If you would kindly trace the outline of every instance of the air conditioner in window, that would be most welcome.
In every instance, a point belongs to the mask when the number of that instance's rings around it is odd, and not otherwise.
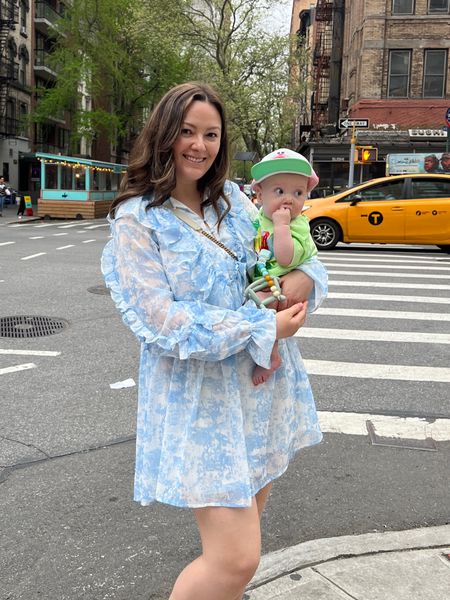
[[[21,26],[20,28],[20,32],[21,34],[25,34],[25,35],[27,34],[27,30],[26,26]]]

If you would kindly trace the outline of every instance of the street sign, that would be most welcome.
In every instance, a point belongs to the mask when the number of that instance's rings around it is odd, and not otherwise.
[[[446,112],[445,118],[447,126],[448,127],[450,127],[450,108],[448,108]]]
[[[339,121],[339,128],[351,128],[354,126],[357,128],[366,128],[366,130],[369,126],[369,119],[344,118],[340,118]]]

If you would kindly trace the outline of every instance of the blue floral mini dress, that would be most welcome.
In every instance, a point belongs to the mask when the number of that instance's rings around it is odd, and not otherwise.
[[[318,443],[322,439],[311,389],[295,338],[283,340],[278,343],[283,365],[265,384],[255,387],[250,380],[255,363],[268,369],[276,331],[274,311],[257,308],[253,301],[243,302],[248,270],[254,266],[256,259],[253,249],[254,229],[248,212],[254,208],[234,183],[227,182],[225,190],[232,206],[218,230],[216,213],[211,205],[204,209],[204,222],[184,205],[172,199],[166,201],[180,207],[207,228],[238,256],[236,261],[215,244],[183,222],[164,205],[147,209],[149,198],[133,197],[118,206],[115,219],[110,221],[112,237],[103,251],[102,269],[106,283],[126,325],[136,334],[141,343],[134,499],[144,505],[157,501],[184,507],[224,506],[231,507],[249,507],[256,492],[285,471],[291,458],[300,448]],[[314,280],[315,286],[310,302],[311,311],[319,306],[327,291],[327,272],[315,257],[300,267]]]

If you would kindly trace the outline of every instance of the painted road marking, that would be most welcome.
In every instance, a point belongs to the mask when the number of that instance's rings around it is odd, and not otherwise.
[[[450,440],[450,419],[439,418],[429,421],[425,418],[376,415],[365,413],[352,413],[325,411],[318,411],[320,426],[324,433],[336,433],[352,435],[369,435],[366,423],[369,419],[374,426],[377,436],[386,437],[423,440],[430,437],[439,442]]]
[[[29,369],[36,368],[36,365],[33,363],[27,363],[25,364],[21,364],[11,367],[4,368],[0,368],[0,375],[2,375]]]
[[[438,264],[445,261],[434,260],[432,261],[428,260],[398,259],[382,258],[380,257],[372,258],[347,257],[333,256],[320,257],[320,260],[324,263],[328,262],[339,263],[347,262],[350,263],[362,263],[369,265],[376,263],[388,263],[383,266],[389,266],[388,264],[415,265],[423,265]]]
[[[40,228],[54,226],[54,223],[43,223],[45,224],[34,225],[35,228]]]
[[[35,255],[30,255],[26,257],[22,257],[21,260],[27,260],[32,259],[36,257],[41,256],[46,254],[46,252],[40,252],[42,253],[33,254]]]
[[[440,275],[434,274],[427,274],[407,273],[403,273],[381,272],[383,273],[368,271],[336,271],[328,270],[328,275],[343,275],[371,277],[397,277],[399,278],[404,277],[408,278],[435,279],[441,279],[449,277],[445,274]]]
[[[62,352],[50,351],[24,350],[8,349],[0,349],[0,354],[7,355],[19,355],[42,356],[59,356]]]
[[[64,236],[69,234],[66,232],[59,232],[61,233],[57,233],[51,234],[54,236]]]
[[[369,363],[359,363],[315,360],[305,360],[306,370],[309,375],[334,376],[338,377],[372,379],[395,380],[433,382],[450,382],[450,368],[432,367],[422,366],[418,365],[414,366],[394,365]]]
[[[46,237],[44,236],[32,236],[34,237],[29,237],[29,239],[43,239]]]
[[[386,342],[409,343],[422,343],[445,344],[450,344],[450,334],[423,333],[417,332],[376,331],[364,330],[335,329],[323,328],[309,328],[304,326],[296,332],[295,337],[318,338],[325,339],[342,340]]]
[[[408,269],[415,270],[450,271],[450,266],[434,266],[426,265],[428,266],[408,265],[403,264],[397,265],[387,265],[375,264],[375,262],[369,261],[371,262],[365,261],[365,265],[356,265],[348,264],[347,259],[345,259],[346,263],[336,262],[332,263],[327,261],[322,261],[325,265],[329,264],[333,267],[346,267],[378,269],[388,268],[391,269]],[[447,274],[443,273],[443,277]]]
[[[109,227],[109,223],[101,223],[103,224],[92,225],[84,228],[87,230],[95,229],[101,227]]]
[[[58,226],[58,228],[70,228],[78,226],[83,226],[91,224],[93,222],[83,223],[79,221],[78,221],[69,224]]]
[[[450,297],[413,296],[393,295],[371,294],[345,293],[333,292],[329,292],[326,299],[338,299],[361,300],[367,300],[381,302],[385,301],[392,302],[430,303],[445,304],[450,304]]]
[[[437,253],[429,256],[417,254],[413,256],[410,254],[393,254],[377,252],[376,253],[352,252],[320,252],[319,257],[321,260],[327,258],[350,257],[354,258],[359,257],[365,257],[376,260],[383,260],[386,258],[395,258],[399,261],[404,260],[414,262],[418,259],[426,261],[433,261],[438,260],[445,255]]]
[[[0,243],[0,246],[4,246],[13,244],[16,242],[14,241],[7,241],[9,242],[4,242]]]
[[[90,240],[85,240],[81,242],[85,244],[87,243],[94,242],[97,240],[95,239],[88,239]]]
[[[314,312],[316,315],[327,316],[357,317],[374,318],[401,319],[409,319],[427,321],[450,321],[450,314],[442,313],[413,312],[407,311],[389,311],[381,310],[359,309],[335,308],[321,308]]]
[[[375,282],[347,281],[333,280],[333,279],[329,281],[329,286],[365,287],[376,288],[387,288],[392,290],[394,285],[392,282]],[[421,282],[415,283],[398,283],[399,288],[416,289],[423,291],[423,286]],[[440,284],[431,284],[427,283],[426,286],[427,290],[435,289],[436,290],[450,290],[450,285]]]
[[[65,249],[72,247],[75,247],[73,246],[75,245],[71,244],[69,245],[68,245],[61,247],[56,248],[56,250],[60,250]]]

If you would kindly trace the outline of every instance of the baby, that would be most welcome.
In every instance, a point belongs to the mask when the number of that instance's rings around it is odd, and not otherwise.
[[[255,238],[255,249],[259,256],[254,276],[255,279],[265,278],[271,291],[258,291],[257,296],[262,300],[274,296],[280,298],[278,281],[270,279],[282,276],[317,254],[317,249],[311,236],[308,219],[301,213],[309,192],[318,184],[318,178],[307,159],[292,150],[283,148],[272,152],[252,167],[253,188],[256,193],[258,202],[262,206],[254,223],[257,232]],[[278,349],[278,343],[275,342],[271,356],[271,365],[268,370],[256,365],[252,377],[254,385],[264,383],[281,364],[281,358]]]

